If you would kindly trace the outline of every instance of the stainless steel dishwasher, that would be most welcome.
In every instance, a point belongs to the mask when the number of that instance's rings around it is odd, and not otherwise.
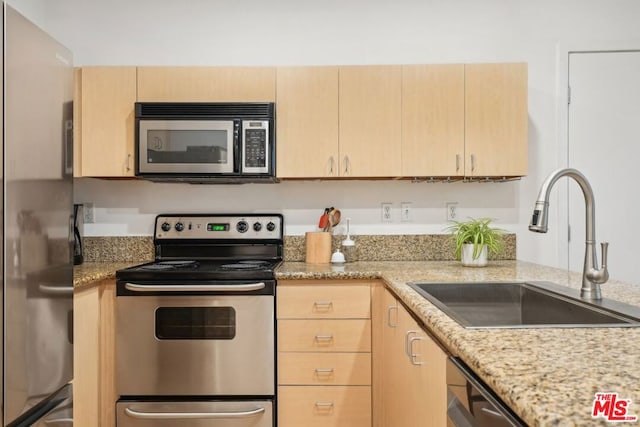
[[[453,356],[447,360],[447,409],[448,425],[458,427],[479,427],[526,426],[526,424],[521,420],[461,361]]]

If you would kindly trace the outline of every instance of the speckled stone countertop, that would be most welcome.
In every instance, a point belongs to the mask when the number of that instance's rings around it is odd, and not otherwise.
[[[103,280],[110,279],[115,279],[115,272],[120,269],[126,268],[140,263],[126,262],[86,262],[76,266],[74,266],[74,281],[73,285],[76,290],[93,286]]]
[[[426,261],[422,262],[360,262],[337,267],[330,265],[310,265],[299,262],[285,262],[276,271],[277,279],[383,279],[389,287],[422,321],[428,330],[453,354],[458,356],[502,398],[524,421],[533,426],[565,426],[612,425],[601,419],[590,418],[595,392],[617,392],[620,398],[632,400],[628,414],[640,416],[640,328],[594,328],[508,329],[477,330],[465,329],[405,284],[410,281],[494,281],[525,280],[549,281],[576,289],[580,288],[581,274],[518,261],[495,261],[485,268],[465,268],[452,261]],[[640,286],[610,281],[602,286],[603,297],[640,306]],[[620,425],[640,425],[640,423],[624,423]]]

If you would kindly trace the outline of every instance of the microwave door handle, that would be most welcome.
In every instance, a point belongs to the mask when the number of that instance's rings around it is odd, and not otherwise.
[[[246,284],[224,285],[154,285],[148,285],[129,283],[124,284],[127,290],[138,292],[192,292],[215,291],[242,291],[246,292],[264,289],[266,285],[263,281],[258,283]]]
[[[258,408],[246,411],[230,412],[143,412],[127,408],[124,409],[125,414],[133,418],[144,419],[200,419],[247,418],[259,415],[265,412],[265,408],[263,406]]]
[[[234,173],[241,173],[242,169],[242,156],[241,149],[242,151],[243,131],[242,126],[240,121],[236,121],[234,124],[233,150]]]

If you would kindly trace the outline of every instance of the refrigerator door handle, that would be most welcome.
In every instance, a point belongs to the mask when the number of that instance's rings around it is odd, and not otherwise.
[[[264,406],[247,411],[229,412],[142,412],[134,410],[130,408],[125,408],[124,412],[127,415],[134,418],[145,419],[209,419],[232,418],[246,418],[256,416],[265,412]]]
[[[73,175],[73,161],[74,157],[73,148],[73,120],[69,119],[64,121],[64,175]]]

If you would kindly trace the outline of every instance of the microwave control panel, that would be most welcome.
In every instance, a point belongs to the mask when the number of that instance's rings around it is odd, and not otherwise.
[[[242,141],[242,173],[269,173],[269,143],[269,121],[253,120],[246,120],[242,122],[242,132],[243,136]]]

